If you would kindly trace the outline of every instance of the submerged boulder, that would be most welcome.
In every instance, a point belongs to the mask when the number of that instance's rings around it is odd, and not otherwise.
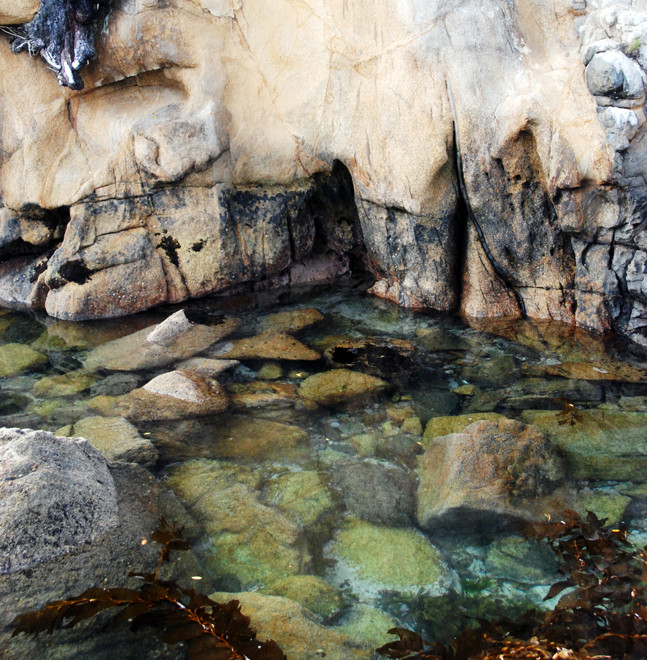
[[[77,546],[87,544],[109,531],[117,524],[118,516],[117,500],[114,481],[104,457],[85,440],[57,437],[51,433],[21,429],[0,429],[0,499],[3,505],[0,509],[0,573],[8,573],[28,568],[38,563],[65,553]]]
[[[258,490],[259,480],[251,471],[218,461],[199,460],[187,462],[170,471],[168,483],[212,540],[208,553],[210,567],[219,575],[235,584],[253,587],[272,584],[286,577],[306,572],[310,559],[303,534],[296,524],[277,509],[262,504]]]
[[[381,526],[358,520],[349,520],[337,534],[327,549],[329,558],[336,561],[331,572],[340,583],[347,580],[356,594],[375,599],[381,591],[387,590],[415,594],[422,590],[434,595],[447,592],[454,584],[456,578],[452,571],[445,565],[437,549],[418,531]]]
[[[150,467],[156,462],[158,454],[154,444],[149,440],[140,436],[138,430],[123,417],[108,417],[94,416],[84,418],[57,431],[57,434],[69,437],[76,437],[85,439],[105,456],[109,462],[118,461],[135,463]]]
[[[235,330],[239,324],[239,319],[215,319],[214,323],[208,324],[191,321],[183,309],[156,326],[143,329],[102,345],[92,350],[84,360],[84,368],[89,369],[105,369],[117,371],[130,371],[160,367],[179,361],[194,357]]]
[[[370,375],[346,369],[335,369],[315,374],[305,379],[299,387],[299,396],[307,402],[328,406],[333,406],[349,402],[356,398],[378,394],[388,389],[389,385],[386,381]]]
[[[417,501],[417,516],[420,526],[430,531],[446,529],[487,529],[526,518],[531,518],[553,508],[548,505],[555,489],[563,484],[565,473],[564,461],[553,445],[545,439],[537,428],[513,420],[502,419],[494,421],[477,421],[466,427],[463,431],[434,439],[422,458]]]
[[[217,381],[184,370],[177,370],[159,375],[144,385],[122,396],[98,396],[89,401],[89,407],[103,414],[123,416],[132,421],[174,420],[220,413],[227,409],[229,402],[227,395]]]
[[[522,420],[539,428],[564,454],[571,474],[578,479],[622,480],[640,482],[647,482],[647,446],[646,441],[647,413],[608,409],[577,410],[577,416],[569,423],[555,411],[543,410],[530,410],[522,413]]]

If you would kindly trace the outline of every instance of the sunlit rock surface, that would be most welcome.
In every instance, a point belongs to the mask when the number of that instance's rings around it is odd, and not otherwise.
[[[376,275],[375,293],[410,307],[456,309],[471,317],[520,316],[557,319],[603,331],[614,329],[647,343],[646,243],[644,237],[646,127],[644,115],[647,20],[638,2],[572,2],[568,0],[371,1],[309,0],[299,4],[253,0],[113,0],[106,21],[96,28],[96,57],[82,70],[83,92],[62,88],[42,60],[11,52],[8,41],[0,41],[2,120],[0,186],[2,205],[0,302],[44,308],[58,318],[75,319],[114,316],[258,282],[283,285],[316,276],[326,278],[362,264]],[[0,19],[19,24],[33,15],[33,2],[0,3]],[[17,288],[13,274],[23,273]]]

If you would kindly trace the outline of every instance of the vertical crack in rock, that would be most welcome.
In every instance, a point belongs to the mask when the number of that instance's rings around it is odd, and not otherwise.
[[[40,9],[31,22],[18,26],[14,26],[6,32],[12,35],[11,50],[16,54],[26,50],[32,57],[39,54],[56,73],[59,84],[74,90],[83,89],[84,85],[79,72],[95,55],[94,41],[95,28],[109,11],[110,0],[41,0]]]
[[[489,248],[484,233],[472,208],[470,203],[464,178],[457,115],[450,82],[447,78],[446,83],[449,102],[452,114],[454,135],[457,178],[459,186],[460,195],[464,203],[468,216],[472,223],[478,236],[479,242],[487,258],[495,273],[504,287],[510,291],[514,296],[521,312],[523,319],[527,317],[525,304],[521,295],[517,289],[511,284],[505,271],[497,261]]]

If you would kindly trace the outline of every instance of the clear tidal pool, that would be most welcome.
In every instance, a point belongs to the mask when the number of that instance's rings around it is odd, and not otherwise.
[[[226,358],[232,342],[270,329],[288,331],[321,359],[293,360],[288,350],[279,358],[246,357],[217,377],[231,403],[225,413],[170,421],[130,420],[140,436],[129,457],[143,464],[183,505],[190,528],[201,591],[257,594],[248,606],[260,617],[286,618],[294,602],[317,632],[295,617],[288,624],[305,645],[285,648],[290,658],[372,657],[370,650],[392,639],[385,632],[398,624],[444,642],[478,617],[516,616],[530,607],[548,607],[543,601],[550,585],[560,578],[552,553],[538,543],[524,540],[514,523],[516,518],[566,506],[626,525],[637,544],[647,540],[647,354],[618,340],[598,337],[557,323],[496,321],[465,322],[447,315],[410,312],[366,295],[366,284],[350,280],[346,285],[280,294],[276,292],[201,300],[124,319],[74,324],[6,310],[0,312],[0,425],[75,434],[75,426],[97,416],[96,397],[120,397],[178,365],[131,370],[84,367],[84,360],[96,347],[160,322],[178,309],[190,310],[206,324],[218,322],[222,315],[242,320],[237,330],[201,355]],[[422,500],[421,481],[426,452],[476,421],[507,418],[535,425],[557,450],[564,473],[547,489],[538,475],[509,492],[502,504],[463,479],[469,460],[428,476],[457,507],[454,512]],[[326,401],[306,396],[304,382],[314,374],[344,368],[385,382],[369,395],[344,384]],[[284,318],[267,325],[268,314],[317,309],[324,318],[297,331]],[[97,432],[96,444],[105,450],[118,440],[107,425]],[[60,657],[100,657],[96,650],[68,651]],[[473,462],[492,460],[491,454],[475,455]],[[283,596],[284,601],[262,600],[265,595]]]

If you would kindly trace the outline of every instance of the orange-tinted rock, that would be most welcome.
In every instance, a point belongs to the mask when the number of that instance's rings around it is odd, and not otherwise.
[[[225,345],[213,353],[219,357],[234,359],[258,359],[281,360],[298,360],[311,361],[320,359],[319,354],[294,338],[284,333],[266,333],[257,336],[234,341],[232,346]]]
[[[420,471],[417,518],[420,525],[429,530],[471,526],[477,529],[488,529],[492,524],[540,515],[553,493],[563,482],[565,474],[564,463],[554,446],[545,439],[537,428],[512,420],[503,419],[496,421],[477,421],[466,427],[463,432],[436,438],[423,456]]]

